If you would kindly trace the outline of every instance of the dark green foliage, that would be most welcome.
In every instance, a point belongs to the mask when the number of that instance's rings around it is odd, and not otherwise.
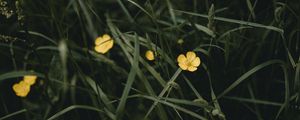
[[[300,119],[300,12],[300,4],[299,0],[278,1],[274,0],[222,0],[216,1],[200,0],[60,0],[0,0],[0,120],[19,119],[37,120],[44,119],[54,120],[67,119],[75,120],[79,119],[150,120],[194,120],[198,119],[205,120],[296,120]],[[182,71],[177,64],[177,56],[188,51],[195,51],[201,59],[201,64],[195,72]],[[20,81],[26,74],[34,74],[38,76],[38,82],[31,87],[29,95],[25,98],[17,97],[12,89],[12,85]],[[114,39],[114,47],[105,54],[97,53],[94,48],[96,38],[107,33]],[[144,55],[146,50],[153,50],[155,54],[155,61],[147,61]]]

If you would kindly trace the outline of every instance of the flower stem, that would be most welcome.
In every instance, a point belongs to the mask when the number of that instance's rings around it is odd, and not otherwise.
[[[148,111],[144,118],[145,119],[149,116],[152,111],[158,103],[158,100],[160,100],[165,94],[171,86],[170,82],[171,83],[175,82],[176,79],[182,71],[182,69],[178,68],[177,70],[168,82],[164,88],[160,93],[157,99],[159,99],[157,100],[153,103],[151,107]]]

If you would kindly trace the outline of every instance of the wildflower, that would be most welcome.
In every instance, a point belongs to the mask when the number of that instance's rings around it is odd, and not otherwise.
[[[20,81],[20,82],[13,85],[13,87],[12,87],[16,95],[22,97],[26,97],[30,91],[30,85],[28,84],[24,81]]]
[[[201,62],[199,57],[197,57],[195,52],[191,51],[190,51],[186,53],[186,56],[182,54],[179,55],[177,59],[179,67],[183,70],[186,70],[192,72],[196,71],[198,66],[199,66]]]
[[[153,51],[149,50],[147,52],[146,50],[145,57],[148,59],[146,60],[153,61],[155,59]]]
[[[114,41],[113,40],[108,34],[104,34],[101,38],[101,36],[97,38],[96,37],[95,44],[96,45],[94,49],[95,49],[95,51],[100,53],[103,54],[109,51],[113,46]]]
[[[24,79],[18,83],[14,84],[13,87],[12,87],[16,95],[22,97],[26,97],[30,91],[30,89],[31,85],[35,84],[37,77],[36,75],[26,75],[22,78]]]
[[[23,79],[24,82],[30,85],[32,85],[36,82],[37,76],[35,75],[25,75]]]

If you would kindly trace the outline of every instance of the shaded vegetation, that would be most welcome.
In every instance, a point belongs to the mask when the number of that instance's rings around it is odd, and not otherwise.
[[[300,119],[300,42],[299,38],[300,34],[300,2],[296,0],[281,1],[277,0],[225,0],[221,1],[195,0],[72,0],[65,1],[45,0],[0,0],[0,71],[0,119],[18,119],[22,120],[45,119],[51,120],[62,119],[98,119],[139,120],[143,119],[180,120],[225,120],[296,120]],[[195,72],[185,71],[178,66],[177,57],[189,51],[194,51],[201,60],[201,64]],[[23,76],[33,74],[38,77],[36,83],[31,86],[29,95],[25,98],[17,97],[13,90],[12,86],[22,80]],[[94,50],[96,38],[104,34],[109,34],[114,42],[113,46],[107,53],[101,54]],[[146,50],[152,50],[155,58],[153,61],[148,61],[145,56]]]

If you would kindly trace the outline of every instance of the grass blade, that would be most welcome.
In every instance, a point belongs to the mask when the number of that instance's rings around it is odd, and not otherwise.
[[[66,113],[75,109],[81,109],[95,111],[100,112],[104,112],[104,111],[94,107],[83,105],[74,105],[70,106],[58,112],[46,120],[53,120],[61,116]]]
[[[263,28],[275,31],[281,33],[285,32],[283,31],[285,30],[272,26],[268,26],[256,23],[244,21],[232,19],[220,17],[214,17],[215,20],[217,20],[226,22],[239,24],[244,25],[256,27],[261,28]],[[208,18],[208,16],[203,14],[201,14],[190,12],[178,10],[174,10],[175,12],[188,14],[190,15],[197,16],[205,18]]]
[[[26,109],[22,109],[22,110],[17,111],[13,113],[6,115],[0,118],[0,120],[3,120],[14,116],[25,112],[28,111]]]
[[[35,75],[41,78],[45,78],[45,76],[41,73],[29,71],[13,71],[11,72],[5,73],[0,75],[0,83],[2,80],[11,79],[9,78],[23,77],[25,75]]]
[[[275,120],[277,120],[279,117],[281,113],[284,109],[285,108],[289,105],[290,97],[290,92],[289,88],[290,89],[288,76],[288,72],[286,67],[285,64],[282,64],[281,67],[284,73],[285,87],[285,96],[284,105],[283,103],[277,114],[275,118]]]
[[[45,39],[46,40],[47,40],[55,45],[57,45],[57,42],[51,38],[46,36],[45,34],[44,36],[44,34],[33,31],[28,31],[29,34],[33,35],[38,36]],[[27,33],[24,31],[19,31],[22,33]]]
[[[182,71],[182,69],[178,68],[177,70],[168,82],[168,83],[172,83],[175,82],[176,79]],[[148,117],[152,111],[158,103],[158,101],[155,101],[151,106],[149,110],[147,112],[144,118],[144,119]],[[162,97],[163,97],[170,87],[170,84],[167,84],[167,86],[165,86],[163,90],[162,90],[158,96],[159,98]]]
[[[223,97],[226,99],[235,100],[243,102],[247,102],[251,103],[260,104],[267,105],[278,106],[278,107],[282,105],[282,103],[280,103],[268,101],[255,99],[243,98],[239,97],[225,96]]]
[[[222,97],[236,87],[242,82],[245,81],[245,80],[256,72],[270,65],[275,64],[283,64],[283,62],[279,60],[272,60],[265,62],[259,65],[258,65],[247,72],[240,77],[233,83],[220,94],[217,96],[217,100],[218,99]]]
[[[118,106],[116,112],[116,118],[117,120],[121,119],[123,114],[124,114],[125,105],[128,98],[129,93],[131,89],[131,87],[135,79],[136,74],[139,69],[138,67],[139,63],[139,53],[140,55],[139,51],[140,47],[139,49],[139,41],[137,37],[136,36],[135,43],[135,47],[134,58],[132,66],[128,76],[126,85],[123,91],[123,93]]]
[[[91,77],[86,76],[87,83],[89,84],[96,94],[97,93],[99,92],[99,94],[98,94],[101,99],[105,105],[110,111],[114,111],[115,109],[113,105],[108,103],[110,102],[108,101],[110,101],[106,94],[99,85],[96,84],[95,81],[90,78]]]
[[[141,97],[154,101],[159,103],[164,104],[171,107],[176,109],[180,111],[190,115],[198,119],[203,120],[209,120],[205,118],[206,117],[201,116],[198,114],[194,112],[189,110],[182,107],[169,102],[167,102],[163,100],[158,99],[150,96],[141,96]]]

